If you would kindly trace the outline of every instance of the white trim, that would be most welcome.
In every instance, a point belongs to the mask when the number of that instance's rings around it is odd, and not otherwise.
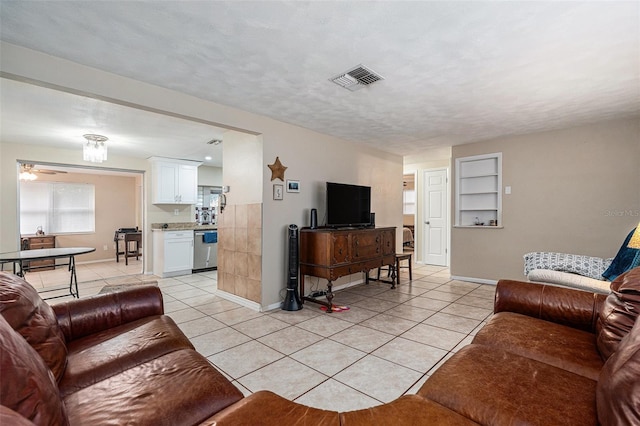
[[[342,285],[332,287],[332,291],[337,291],[349,288],[358,285],[365,283],[365,279],[363,277],[362,279],[348,282],[349,283],[341,284]]]
[[[365,280],[364,275],[362,275],[362,278],[357,280],[347,282],[347,283],[332,286],[332,292],[338,291],[358,285],[365,283]],[[314,277],[312,276],[304,275],[306,276],[304,277]],[[354,275],[358,274],[357,272],[353,274],[350,275]],[[309,293],[308,293],[304,296],[308,296]],[[360,273],[364,274],[364,272]]]
[[[230,293],[220,290],[216,290],[215,295],[243,306],[258,312],[262,312],[262,308],[260,304]]]
[[[80,265],[91,264],[109,262],[113,262],[114,259],[113,258],[109,258],[107,259],[102,259],[85,261],[79,262],[77,261],[75,262],[76,266]],[[126,275],[131,275],[129,274],[123,274]]]
[[[468,277],[457,276],[451,275],[451,279],[454,280],[469,282],[476,283],[493,285],[497,285],[498,280],[491,280],[478,278]]]
[[[365,281],[364,277],[358,280],[347,282],[347,283],[332,287],[332,291],[337,291],[352,287],[358,285],[363,284]],[[231,301],[241,304],[250,308],[255,309],[252,307],[244,304],[235,299],[238,298],[243,301],[251,303],[255,303],[231,294],[223,292],[219,289],[218,292],[224,293],[229,296],[228,298],[221,294],[215,293],[218,295]],[[281,308],[283,302],[280,301],[259,309],[262,312],[270,311],[272,310]],[[313,303],[312,301],[307,303]],[[320,298],[324,298],[324,296]]]
[[[269,311],[277,309],[281,309],[283,302],[278,302],[267,306],[267,307],[261,310],[263,312]]]
[[[332,288],[332,291],[338,291],[364,283],[364,278],[359,280],[349,282]],[[276,309],[281,309],[283,301],[277,302],[269,305],[260,310],[263,312],[270,311]],[[235,299],[227,299],[238,303]],[[325,296],[318,298],[326,298]],[[314,303],[312,302],[306,302],[309,303]],[[230,295],[236,297],[238,296]]]

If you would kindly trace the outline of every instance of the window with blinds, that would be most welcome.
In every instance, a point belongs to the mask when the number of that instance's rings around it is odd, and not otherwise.
[[[86,184],[51,182],[35,182],[20,182],[20,234],[34,234],[40,226],[46,234],[85,233],[95,232],[95,187],[91,184]]]

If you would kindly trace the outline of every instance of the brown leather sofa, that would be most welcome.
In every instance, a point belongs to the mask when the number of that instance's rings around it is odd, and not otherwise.
[[[18,278],[0,272],[0,341],[1,347],[0,424],[148,424],[261,425],[510,425],[514,424],[563,425],[640,425],[640,322],[636,321],[640,307],[640,267],[616,278],[608,295],[502,279],[496,287],[495,314],[471,344],[457,352],[432,374],[416,395],[405,395],[389,403],[367,409],[341,413],[301,405],[264,390],[245,397],[192,347],[170,318],[162,315],[162,295],[153,285],[48,307],[28,284]]]
[[[198,424],[220,410],[242,399],[242,393],[196,351],[171,318],[163,315],[163,298],[158,286],[148,285],[49,306],[25,280],[0,271],[0,425],[27,424],[49,425],[82,424],[124,424],[151,425]]]
[[[615,279],[608,296],[577,290],[517,281],[503,280],[497,284],[494,310],[495,314],[477,334],[471,344],[460,350],[435,371],[415,395],[405,395],[392,402],[368,409],[339,413],[309,409],[265,392],[256,393],[214,415],[209,424],[226,425],[279,424],[404,425],[577,425],[640,425],[640,323],[637,319],[640,308],[640,267]],[[264,422],[260,421],[265,406],[277,407]]]

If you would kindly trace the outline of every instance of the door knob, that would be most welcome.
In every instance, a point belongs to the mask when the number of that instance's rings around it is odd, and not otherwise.
[[[430,221],[426,221],[425,224],[430,225]]]

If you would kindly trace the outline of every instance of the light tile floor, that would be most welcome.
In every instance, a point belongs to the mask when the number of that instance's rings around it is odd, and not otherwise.
[[[451,280],[447,269],[415,264],[411,282],[405,269],[401,271],[401,283],[394,291],[385,283],[373,282],[356,286],[336,292],[334,304],[351,306],[349,310],[330,314],[324,313],[317,304],[305,303],[303,310],[293,312],[278,310],[262,313],[253,311],[215,295],[217,287],[217,271],[172,278],[157,279],[164,296],[166,314],[172,317],[200,353],[204,355],[246,395],[259,390],[268,389],[282,396],[313,407],[343,411],[365,408],[393,400],[404,394],[415,393],[433,371],[457,350],[470,342],[477,331],[492,314],[494,286]],[[132,273],[127,280],[133,281],[156,278],[138,275],[141,267],[139,262],[131,261],[128,269],[121,263],[89,264],[77,266],[81,297],[97,293],[107,283],[122,282],[124,273]],[[26,275],[28,280],[38,287],[68,282],[68,270]]]

